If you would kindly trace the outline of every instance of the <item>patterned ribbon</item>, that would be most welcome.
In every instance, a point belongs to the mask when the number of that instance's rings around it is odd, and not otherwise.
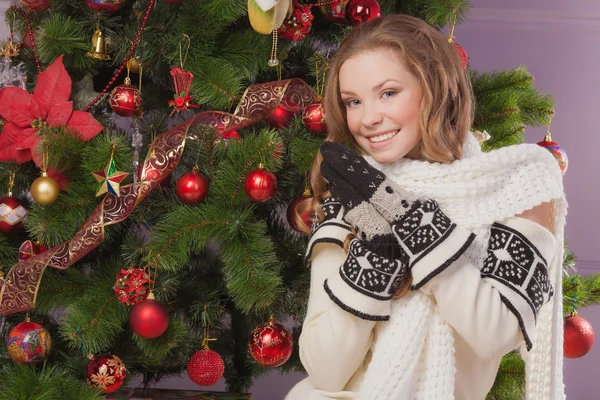
[[[257,122],[267,117],[279,106],[298,114],[307,106],[316,101],[316,93],[300,78],[253,85],[247,88],[238,106],[233,114],[217,111],[209,111],[200,113],[158,136],[151,145],[155,152],[146,156],[139,182],[120,187],[120,198],[108,193],[72,239],[12,266],[0,288],[0,317],[34,308],[43,272],[47,266],[59,269],[66,269],[102,243],[106,226],[118,223],[126,219],[137,206],[178,164],[183,153],[188,132],[198,124],[211,125],[222,131],[236,130]]]

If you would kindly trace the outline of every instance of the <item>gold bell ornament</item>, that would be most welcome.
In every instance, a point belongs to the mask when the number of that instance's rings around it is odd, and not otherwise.
[[[104,60],[102,61],[111,60],[109,55],[105,37],[100,28],[98,22],[96,25],[96,30],[92,37],[92,46],[91,51],[87,52],[87,56],[99,60]]]

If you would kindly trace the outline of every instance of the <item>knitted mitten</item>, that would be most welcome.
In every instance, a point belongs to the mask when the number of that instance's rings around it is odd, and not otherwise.
[[[384,173],[369,165],[363,157],[340,144],[325,141],[321,146],[322,155],[321,172],[324,178],[328,180],[331,192],[338,198],[347,210],[344,218],[360,231],[367,232],[362,237],[369,238],[369,232],[373,232],[373,225],[379,225],[377,215],[389,223],[396,239],[403,251],[413,276],[413,289],[418,289],[460,257],[466,250],[474,238],[474,234],[456,225],[445,215],[433,199],[418,199],[404,191],[387,178]]]

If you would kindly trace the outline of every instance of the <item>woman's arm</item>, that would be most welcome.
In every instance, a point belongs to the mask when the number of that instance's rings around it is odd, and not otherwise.
[[[463,256],[423,286],[421,290],[435,298],[439,314],[470,344],[475,352],[483,359],[496,359],[511,350],[515,349],[525,339],[528,349],[533,345],[536,316],[540,308],[552,297],[552,285],[559,284],[548,280],[548,268],[558,249],[558,243],[548,229],[550,218],[550,206],[545,203],[523,214],[494,225],[488,248],[488,255],[482,269],[474,265]],[[413,274],[419,275],[418,270],[413,269]],[[533,216],[524,220],[523,216]]]
[[[299,341],[299,352],[302,363],[309,375],[312,382],[317,389],[332,392],[342,391],[348,382],[364,361],[366,355],[372,345],[374,322],[359,318],[342,309],[331,300],[324,288],[324,281],[332,275],[338,273],[340,266],[346,258],[346,254],[343,248],[335,244],[329,243],[321,243],[314,246],[311,260],[311,283],[307,314]]]

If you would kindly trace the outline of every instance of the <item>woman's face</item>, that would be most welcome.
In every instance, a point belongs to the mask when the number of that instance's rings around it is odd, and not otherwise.
[[[417,78],[407,69],[403,61],[394,51],[387,49],[374,49],[359,54],[345,61],[340,68],[339,77],[340,94],[346,108],[347,121],[348,127],[354,138],[363,151],[371,156],[379,163],[391,163],[403,157],[418,158],[416,147],[421,140],[422,134],[419,124],[422,90]]]

